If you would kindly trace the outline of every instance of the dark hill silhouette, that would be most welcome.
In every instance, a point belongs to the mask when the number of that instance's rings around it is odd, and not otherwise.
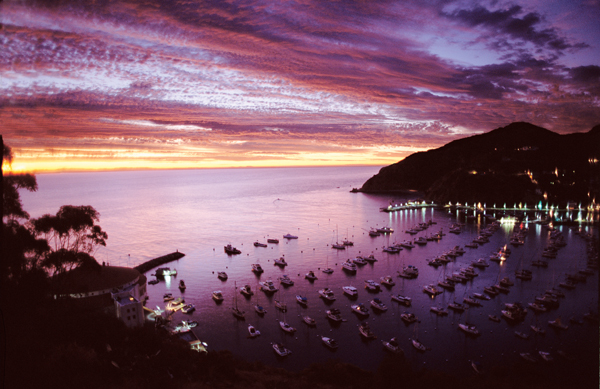
[[[589,162],[600,159],[600,124],[588,132],[561,135],[529,123],[517,122],[490,132],[453,141],[437,149],[413,154],[401,161],[381,169],[379,173],[365,182],[360,191],[371,193],[389,193],[416,190],[424,194],[427,199],[439,202],[522,202],[540,201],[546,193],[548,201],[575,201],[588,202],[588,193],[599,198],[598,162]]]

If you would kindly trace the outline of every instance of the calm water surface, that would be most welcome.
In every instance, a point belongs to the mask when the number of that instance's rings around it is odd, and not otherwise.
[[[493,262],[473,280],[432,299],[422,292],[423,286],[436,281],[507,244],[513,225],[506,225],[493,235],[490,242],[437,269],[426,265],[426,260],[472,240],[485,225],[475,223],[467,224],[460,235],[447,234],[442,240],[396,254],[381,253],[382,246],[412,238],[404,230],[431,219],[437,223],[415,237],[447,229],[459,216],[440,209],[407,210],[389,214],[378,211],[380,207],[388,205],[391,197],[348,192],[353,187],[358,187],[380,169],[375,167],[336,167],[331,168],[293,168],[160,171],[54,174],[38,175],[39,192],[22,194],[25,209],[34,217],[56,212],[62,204],[91,205],[101,213],[100,225],[108,234],[107,246],[96,253],[97,260],[120,266],[134,266],[155,257],[179,250],[187,256],[166,266],[177,269],[178,276],[148,287],[148,307],[163,306],[162,295],[168,291],[197,306],[196,312],[188,316],[177,313],[174,321],[192,318],[200,323],[193,331],[214,350],[228,349],[242,357],[292,369],[301,369],[314,362],[335,358],[372,370],[376,369],[385,354],[380,341],[397,337],[407,357],[414,365],[458,372],[469,371],[469,360],[481,361],[486,366],[519,362],[518,353],[564,350],[576,356],[597,358],[598,331],[596,324],[571,325],[567,331],[559,332],[547,327],[547,322],[560,316],[566,322],[572,317],[582,319],[582,314],[598,307],[598,276],[591,276],[561,299],[559,308],[540,314],[528,313],[525,321],[515,325],[488,321],[488,314],[499,314],[505,303],[518,301],[526,304],[563,279],[566,273],[585,267],[586,253],[585,241],[570,228],[559,227],[568,243],[546,269],[530,267],[531,260],[539,259],[550,233],[538,225],[530,224],[525,246],[512,247],[512,256],[501,265]],[[505,275],[516,281],[509,294],[502,294],[465,313],[439,317],[429,312],[431,306],[447,304],[495,283]],[[358,302],[368,303],[377,296],[390,308],[384,313],[371,312],[367,320],[379,339],[364,342],[358,332],[358,325],[363,321],[350,310],[351,301],[341,291],[346,284],[359,288]],[[256,289],[260,280],[275,280],[287,273],[296,284],[271,297],[259,291],[249,300],[234,290],[248,283]],[[341,261],[372,252],[379,261],[360,268],[355,276],[341,271]],[[363,287],[365,279],[377,280],[384,275],[393,275],[397,284],[376,294],[368,293]],[[477,339],[470,338],[458,330],[458,324],[467,321],[476,325],[483,334]],[[404,265],[416,265],[420,271],[418,279],[404,280],[395,276]],[[289,358],[279,360],[270,347],[270,342],[282,342],[294,352]],[[324,316],[329,307],[340,308],[345,321],[333,327]],[[401,306],[389,299],[392,293],[409,295],[413,300],[412,308]],[[373,238],[368,235],[369,228],[389,226],[395,229],[394,234]],[[332,288],[338,300],[329,305],[318,297],[318,289]],[[515,280],[514,271],[521,268],[531,268],[534,276],[532,281]],[[333,352],[321,344],[319,335],[334,337],[341,346]],[[432,350],[419,354],[408,341],[415,335]],[[239,307],[246,311],[246,321],[237,321],[231,313],[235,295]],[[420,320],[417,324],[406,325],[399,318],[404,311],[414,312]],[[330,245],[345,238],[354,241],[354,246],[342,251],[332,249]],[[283,318],[299,330],[292,336],[283,332],[277,323]],[[281,243],[263,248],[252,246],[253,241],[265,242],[268,237],[278,238]],[[274,308],[273,299],[285,300],[289,308],[285,316]],[[222,248],[229,243],[241,249],[242,255],[227,256]],[[227,299],[219,306],[210,298],[213,290],[221,290]],[[548,330],[545,336],[534,336],[528,326],[537,323]],[[247,339],[247,324],[253,324],[263,335],[254,339]],[[309,329],[300,319],[304,314],[315,318],[318,326]],[[259,278],[250,271],[252,263],[260,263],[265,271]],[[273,264],[273,260],[284,255],[289,265],[283,270]],[[308,307],[304,308],[295,303],[296,293],[308,297]],[[258,301],[269,312],[261,318],[252,309]],[[303,277],[310,269],[316,272],[319,279],[311,283]],[[217,271],[227,271],[229,278],[225,283],[216,278]],[[514,331],[530,332],[529,340],[516,338]],[[180,278],[189,286],[182,295],[177,287]],[[326,266],[335,269],[331,276],[318,271]],[[289,232],[299,239],[287,241],[281,237]],[[598,233],[591,227],[584,227],[587,232]],[[408,200],[397,196],[396,201]]]

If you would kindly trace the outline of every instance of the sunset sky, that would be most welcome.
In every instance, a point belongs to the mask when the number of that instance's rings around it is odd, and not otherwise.
[[[0,133],[16,155],[11,169],[37,171],[226,167],[391,164],[414,152],[440,146],[459,137],[484,132],[521,120],[561,133],[587,131],[600,122],[600,1],[531,0],[527,1],[326,1],[322,0],[234,1],[6,1],[0,2]]]

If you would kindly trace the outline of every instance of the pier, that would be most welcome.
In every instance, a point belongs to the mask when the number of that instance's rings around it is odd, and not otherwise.
[[[178,251],[156,258],[152,259],[137,266],[133,268],[137,270],[142,274],[156,267],[179,259],[185,256],[185,254]]]

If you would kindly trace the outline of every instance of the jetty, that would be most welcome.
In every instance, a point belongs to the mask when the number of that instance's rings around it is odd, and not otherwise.
[[[185,254],[178,251],[156,258],[152,259],[137,266],[133,268],[137,270],[142,274],[154,268],[159,266],[179,259],[185,256]]]

